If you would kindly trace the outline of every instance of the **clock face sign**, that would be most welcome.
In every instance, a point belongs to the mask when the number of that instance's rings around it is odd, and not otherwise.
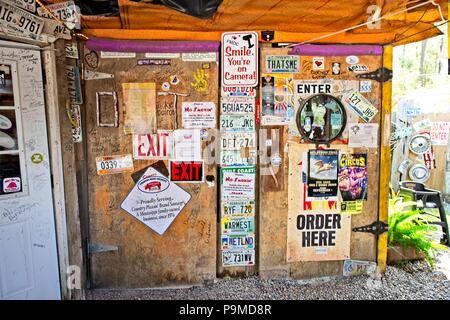
[[[325,94],[318,94],[312,96],[305,101],[303,103],[297,114],[297,126],[302,137],[307,141],[315,143],[328,143],[338,138],[344,129],[346,124],[346,115],[344,106],[338,99],[331,95]]]

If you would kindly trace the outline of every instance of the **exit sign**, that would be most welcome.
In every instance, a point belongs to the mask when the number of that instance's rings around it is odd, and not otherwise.
[[[184,161],[170,160],[170,181],[180,183],[184,183],[184,182],[188,183],[203,182],[204,178],[204,161]]]

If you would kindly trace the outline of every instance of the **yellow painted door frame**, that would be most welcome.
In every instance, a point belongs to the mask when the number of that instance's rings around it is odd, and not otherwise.
[[[390,170],[391,162],[390,149],[391,115],[392,87],[392,79],[381,84],[382,86],[381,131],[380,160],[379,191],[379,221],[387,224],[388,222],[389,185],[390,181]],[[383,274],[386,270],[387,258],[387,247],[388,233],[386,232],[379,235],[377,247],[377,256],[378,272]],[[383,66],[392,71],[393,51],[393,46],[385,46],[383,52]]]

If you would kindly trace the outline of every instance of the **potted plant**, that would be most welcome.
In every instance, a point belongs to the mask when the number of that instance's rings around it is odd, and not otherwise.
[[[391,187],[391,199],[389,200],[388,235],[388,263],[406,260],[425,259],[433,266],[436,253],[439,249],[447,250],[446,246],[442,245],[433,239],[433,235],[439,231],[436,225],[430,223],[437,220],[435,217],[426,213],[423,208],[421,201],[408,201],[404,202],[402,197],[396,196]]]

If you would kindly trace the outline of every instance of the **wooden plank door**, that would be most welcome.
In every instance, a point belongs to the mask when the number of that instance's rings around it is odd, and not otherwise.
[[[259,235],[260,273],[262,277],[287,276],[295,278],[303,278],[319,276],[342,275],[344,259],[350,259],[377,262],[377,237],[371,233],[353,232],[348,228],[345,233],[350,237],[349,254],[337,260],[325,261],[319,255],[310,259],[303,260],[288,250],[290,246],[301,246],[300,242],[288,244],[290,234],[298,232],[293,214],[320,213],[320,210],[306,209],[303,205],[303,196],[301,167],[305,162],[303,155],[318,146],[302,140],[298,134],[292,133],[292,124],[278,127],[281,139],[278,146],[282,157],[282,162],[278,171],[278,187],[274,183],[274,177],[261,175]],[[345,106],[347,121],[342,137],[328,145],[321,145],[325,149],[336,149],[346,153],[367,154],[367,187],[368,195],[363,204],[363,211],[359,214],[351,215],[351,228],[365,226],[377,221],[379,209],[379,191],[380,145],[382,89],[381,82],[369,79],[370,87],[360,90],[361,80],[368,80],[359,77],[359,75],[377,70],[382,67],[381,47],[377,47],[378,54],[359,54],[352,58],[346,58],[352,55],[350,45],[345,55],[333,53],[335,46],[328,46],[328,52],[324,52],[325,46],[318,46],[318,54],[301,54],[303,46],[299,46],[300,53],[288,48],[266,48],[261,51],[261,70],[266,71],[266,57],[270,55],[297,55],[299,59],[299,72],[288,74],[261,74],[261,76],[288,77],[294,82],[298,80],[315,80],[328,79],[333,82],[332,95],[341,101],[344,94],[353,88],[362,94],[379,111],[370,122],[379,125],[376,148],[348,148],[348,131],[351,123],[365,123],[349,106]],[[339,213],[341,208],[337,207],[327,212]],[[360,68],[356,72],[350,70],[356,65]],[[337,69],[339,65],[339,70],[333,70],[333,66]],[[261,172],[266,167],[261,166]],[[298,110],[296,106],[295,117]],[[312,65],[317,61],[317,66]],[[289,218],[288,212],[292,212]]]
[[[106,175],[97,175],[96,157],[125,154],[132,154],[132,135],[124,134],[124,113],[122,87],[122,83],[155,83],[157,94],[157,129],[173,130],[182,128],[181,106],[183,102],[207,101],[215,103],[217,112],[218,94],[218,61],[192,61],[187,57],[183,60],[181,54],[161,59],[147,59],[144,53],[138,53],[132,58],[101,58],[100,52],[92,52],[85,48],[85,70],[112,74],[114,78],[95,80],[85,80],[85,92],[89,201],[89,229],[91,250],[90,257],[91,285],[96,288],[117,287],[147,287],[177,284],[189,284],[215,278],[216,272],[216,205],[217,179],[215,163],[205,163],[205,182],[177,184],[191,195],[191,199],[164,233],[160,235],[122,209],[121,204],[135,185],[132,172]],[[96,96],[97,92],[116,92],[118,100],[119,122],[118,127],[99,127],[97,123]],[[159,162],[155,160],[133,160],[135,172]],[[108,113],[103,111],[101,116],[105,122],[114,122],[114,110]],[[96,252],[95,248],[109,248],[109,251]],[[210,141],[202,140],[202,148],[206,148]],[[166,175],[164,167],[158,166],[157,170]],[[176,76],[179,82],[175,84],[171,81],[171,77]],[[175,97],[167,92],[182,94],[177,97],[175,106]],[[169,168],[167,159],[163,160],[165,169]],[[165,90],[166,83],[170,83],[170,90]],[[176,120],[173,112],[177,108]],[[98,57],[98,65],[93,63]]]

